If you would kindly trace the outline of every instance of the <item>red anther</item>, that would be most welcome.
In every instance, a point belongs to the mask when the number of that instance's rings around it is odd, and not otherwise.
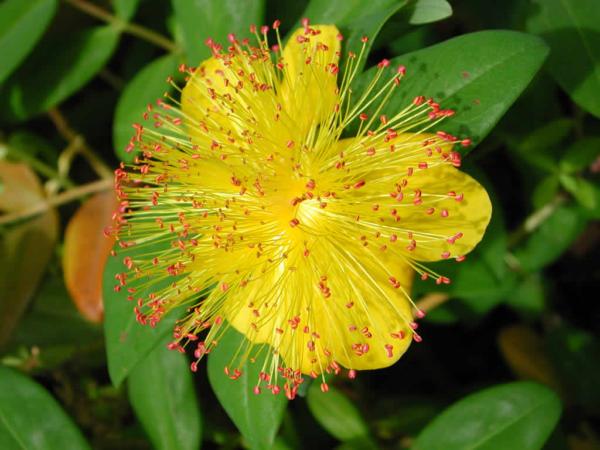
[[[255,395],[259,395],[261,392],[261,388],[259,386],[255,386],[253,390],[253,391]]]
[[[440,216],[445,218],[449,216],[449,213],[447,209],[442,209],[440,213]]]
[[[368,115],[366,113],[362,113],[359,115],[359,119],[362,121],[364,121],[368,119]]]
[[[280,394],[279,393],[280,391],[280,387],[276,385],[277,386],[273,386],[271,390],[274,395]]]
[[[391,234],[390,237],[390,241],[392,242],[396,242],[397,240],[397,235],[395,234]]]
[[[356,377],[356,370],[352,369],[350,369],[348,373],[348,378],[351,379],[355,379]]]
[[[378,68],[385,68],[389,67],[390,61],[387,59],[383,59],[377,64]]]
[[[269,29],[270,28],[266,25],[262,25],[264,26],[261,26],[260,30],[263,35],[268,33]]]
[[[301,21],[302,26],[305,28],[307,28],[308,27],[310,22],[308,18],[303,18]]]
[[[367,182],[363,179],[355,183],[353,187],[356,189],[362,188],[366,183]]]
[[[362,36],[361,38],[361,42],[363,43],[367,43],[369,40],[370,39],[366,36]]]
[[[446,251],[441,254],[441,258],[446,259],[448,259],[450,256],[451,255],[449,251]]]
[[[187,66],[183,63],[178,66],[178,68],[179,72],[183,73],[184,72],[187,70]]]
[[[344,37],[341,33],[338,33],[336,37],[337,40],[339,41],[343,41]]]
[[[464,198],[464,194],[462,193],[458,195],[455,198],[455,199],[457,202],[461,202]]]
[[[251,34],[255,34],[257,29],[256,25],[255,24],[251,24],[253,25],[250,25],[249,30]]]
[[[425,317],[426,315],[426,314],[423,310],[417,309],[416,313],[415,314],[417,318],[421,319]]]
[[[428,215],[432,215],[434,213],[435,209],[436,208],[430,207],[426,210],[426,214]]]
[[[414,98],[413,103],[414,105],[418,106],[424,103],[425,99],[425,97],[423,96],[418,96]]]
[[[388,123],[388,117],[385,115],[380,115],[379,119],[382,124],[385,125]],[[394,131],[390,129],[389,131],[388,129],[388,136],[390,131]]]
[[[406,70],[405,66],[402,65],[397,68],[397,73],[401,75],[405,75],[406,74]]]
[[[304,43],[309,41],[310,40],[306,37],[302,35],[298,35],[296,39],[298,43]]]
[[[395,197],[396,201],[401,202],[403,200],[404,196],[405,195],[401,192],[397,192],[399,193],[396,193],[394,199]]]
[[[423,273],[422,275],[421,273],[420,279],[423,281],[427,280],[429,278],[429,274],[427,273]]]
[[[286,144],[286,147],[291,149],[292,148],[293,148],[295,144],[293,140],[288,140]]]
[[[313,190],[315,188],[316,184],[314,180],[312,179],[311,179],[306,183],[305,187],[310,190]]]
[[[422,342],[422,338],[419,334],[415,333],[413,333],[413,340],[418,343]]]
[[[409,167],[407,170],[407,176],[412,176],[414,172],[414,168],[413,167]]]
[[[223,282],[222,284],[221,282],[220,288],[222,292],[225,292],[229,289],[229,285],[227,283]]]
[[[293,228],[299,225],[300,222],[299,221],[297,218],[295,218],[291,220],[290,221],[289,223],[292,228]]]
[[[393,357],[393,346],[390,344],[386,344],[384,347],[386,351],[388,357],[391,358]]]
[[[306,258],[307,257],[310,255],[310,251],[307,249],[305,249],[303,254]]]
[[[466,256],[462,255],[458,256],[454,259],[458,262],[463,262],[466,258]]]
[[[366,153],[368,156],[372,156],[376,154],[376,149],[373,147],[371,147],[367,149]]]
[[[236,37],[234,33],[229,33],[227,37],[229,42],[232,43],[236,43],[237,41]]]
[[[329,388],[328,384],[324,382],[325,383],[321,383],[320,388],[323,393],[324,393],[328,392]]]
[[[275,31],[276,30],[279,28],[281,23],[279,19],[277,19],[273,22],[272,27]]]
[[[428,167],[428,166],[427,162],[422,162],[418,163],[418,168],[421,169],[427,169]]]
[[[193,362],[190,364],[190,368],[192,372],[197,372],[197,362]]]

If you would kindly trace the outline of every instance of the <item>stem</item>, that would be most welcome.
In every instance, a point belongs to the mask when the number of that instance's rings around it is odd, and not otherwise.
[[[21,220],[26,219],[44,212],[53,207],[68,203],[86,195],[109,190],[113,188],[113,181],[110,179],[101,179],[63,192],[32,205],[29,208],[0,216],[0,226]]]
[[[565,195],[557,194],[552,200],[542,207],[534,212],[525,219],[521,226],[511,233],[508,238],[508,248],[512,247],[519,243],[522,239],[539,227],[545,220],[547,220],[558,207],[566,201]]]
[[[416,303],[418,309],[424,312],[428,312],[434,309],[443,304],[450,299],[450,295],[446,293],[440,292],[432,292],[421,297]]]
[[[92,167],[100,177],[108,179],[113,177],[113,173],[109,166],[100,158],[97,155],[89,146],[83,137],[70,127],[67,121],[58,108],[51,108],[47,113],[58,131],[69,143],[71,145],[77,146],[78,151],[84,156]]]
[[[85,0],[63,0],[67,3],[85,13],[96,18],[106,22],[120,29],[124,32],[138,37],[154,44],[170,52],[175,53],[179,51],[178,46],[172,41],[160,34],[152,30],[137,24],[126,22],[100,7]]]

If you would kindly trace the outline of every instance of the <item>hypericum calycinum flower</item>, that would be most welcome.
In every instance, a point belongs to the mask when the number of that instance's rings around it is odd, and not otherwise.
[[[254,392],[260,392],[261,386],[278,393],[282,381],[287,395],[293,399],[304,374],[314,376],[346,367],[353,378],[357,370],[387,367],[399,359],[413,340],[420,341],[414,317],[421,317],[409,295],[414,272],[444,284],[450,280],[426,269],[421,262],[452,258],[460,261],[480,240],[491,216],[491,205],[485,190],[473,179],[456,169],[461,160],[453,144],[470,145],[444,132],[425,133],[453,111],[441,109],[433,100],[419,97],[391,116],[381,115],[381,109],[399,86],[406,69],[389,67],[389,61],[382,60],[371,82],[358,99],[353,97],[351,86],[365,52],[367,37],[358,56],[349,52],[346,68],[338,74],[342,36],[334,25],[311,26],[304,20],[304,27],[294,32],[284,49],[277,31],[277,44],[270,48],[267,39],[268,27],[251,28],[258,42],[257,47],[230,34],[228,49],[208,41],[214,55],[195,69],[180,68],[189,75],[179,101],[161,102],[145,114],[155,120],[154,129],[139,126],[130,146],[142,151],[133,167],[123,165],[116,172],[116,187],[122,208],[116,225],[121,247],[137,246],[148,250],[123,260],[130,272],[116,275],[124,286],[126,279],[140,278],[152,294],[141,299],[130,289],[139,323],[155,324],[174,307],[188,305],[188,315],[177,323],[171,347],[182,351],[187,344],[194,347],[196,360],[209,352],[229,325],[245,335],[248,342],[238,353],[250,359],[259,353],[268,355]],[[360,123],[356,137],[341,138],[351,121]],[[240,375],[239,367],[226,367],[225,372],[234,379]],[[162,242],[167,248],[155,249]]]

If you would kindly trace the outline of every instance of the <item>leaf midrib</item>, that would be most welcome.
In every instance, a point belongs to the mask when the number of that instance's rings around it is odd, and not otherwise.
[[[548,398],[544,401],[541,401],[536,405],[523,412],[522,414],[504,423],[504,426],[476,442],[471,446],[463,448],[465,450],[475,450],[481,445],[486,442],[505,431],[522,419],[541,407],[547,403],[551,403]]]

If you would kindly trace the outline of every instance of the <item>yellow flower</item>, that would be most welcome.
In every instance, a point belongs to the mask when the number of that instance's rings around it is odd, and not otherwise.
[[[444,284],[450,280],[428,270],[421,262],[452,258],[460,260],[479,242],[490,219],[491,207],[487,193],[477,182],[457,169],[461,159],[452,146],[462,143],[450,134],[426,132],[453,111],[443,110],[433,100],[418,97],[390,118],[379,113],[401,83],[405,68],[392,68],[383,60],[361,98],[353,98],[351,86],[364,56],[366,37],[360,54],[349,54],[345,70],[338,69],[342,37],[334,25],[309,26],[306,21],[283,48],[276,25],[277,43],[270,49],[265,26],[255,33],[258,47],[229,35],[230,46],[226,50],[209,40],[213,56],[195,69],[181,68],[189,75],[179,101],[163,102],[146,114],[155,120],[154,128],[138,128],[131,144],[142,151],[134,166],[117,169],[117,192],[123,204],[117,230],[122,247],[168,243],[168,249],[123,259],[129,270],[120,279],[140,277],[153,294],[137,301],[137,321],[153,325],[176,306],[189,305],[189,314],[177,323],[171,348],[193,345],[197,360],[213,348],[228,325],[245,335],[249,343],[238,351],[245,358],[268,354],[255,391],[264,386],[277,393],[282,379],[288,397],[293,398],[304,373],[313,376],[347,367],[352,378],[358,370],[386,367],[398,360],[413,340],[420,340],[413,317],[422,317],[409,296],[414,272]],[[343,133],[353,121],[360,123],[356,137],[343,138]],[[225,372],[236,379],[239,367],[228,367]]]

